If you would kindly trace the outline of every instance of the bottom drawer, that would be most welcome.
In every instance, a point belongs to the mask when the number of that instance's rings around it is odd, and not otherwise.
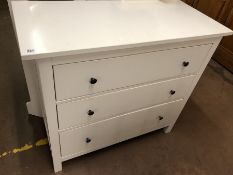
[[[90,152],[113,144],[119,142],[132,138],[151,131],[167,126],[171,123],[176,120],[182,109],[183,105],[183,100],[179,100],[174,102],[158,105],[133,112],[122,115],[103,121],[82,127],[59,132],[60,136],[60,140],[61,150],[62,159],[64,160]]]

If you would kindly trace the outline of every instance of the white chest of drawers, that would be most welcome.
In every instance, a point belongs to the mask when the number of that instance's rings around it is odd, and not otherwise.
[[[162,128],[166,132],[170,132],[200,77],[223,36],[230,35],[232,31],[214,21],[179,1],[165,2],[156,0],[152,1],[93,2],[88,1],[80,2],[12,2],[13,19],[31,100],[27,105],[29,113],[40,116],[44,118],[52,154],[55,172],[61,171],[63,161],[64,161],[113,144]]]

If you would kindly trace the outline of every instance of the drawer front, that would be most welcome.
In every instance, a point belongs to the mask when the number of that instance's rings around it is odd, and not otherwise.
[[[78,128],[65,131],[59,132],[60,135],[61,153],[63,159],[68,156],[73,155],[77,155],[77,156],[99,149],[122,141],[128,139],[132,138],[151,131],[167,126],[172,122],[176,120],[182,108],[183,100],[172,102],[144,109],[123,115],[107,120],[90,125]]]
[[[106,59],[67,64],[54,66],[54,71],[56,94],[57,100],[61,100],[85,95],[118,88],[152,81],[182,75],[194,73],[198,71],[212,44],[208,45],[205,45],[190,47],[154,52],[140,54]],[[184,64],[188,62],[190,64]]]
[[[188,87],[191,83],[195,76],[189,76],[181,78],[165,81],[137,87],[109,93],[80,100],[58,104],[57,106],[59,126],[59,129],[63,129],[75,126],[87,125],[93,123],[113,117],[119,115],[137,110],[143,108],[166,102],[172,101],[176,99],[181,99],[185,93]],[[171,95],[171,91],[175,91],[175,94]]]

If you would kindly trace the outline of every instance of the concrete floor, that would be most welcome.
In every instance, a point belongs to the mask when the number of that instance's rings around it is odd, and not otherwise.
[[[120,174],[135,175],[149,174],[158,175],[233,175],[233,75],[215,62],[211,61],[183,111],[174,128],[170,134],[165,134],[161,131],[157,131],[95,152],[63,163],[63,172],[57,174],[72,175],[122,175]],[[17,147],[22,146],[26,143],[33,143],[37,140],[45,137],[45,132],[42,120],[36,117],[28,117],[26,110],[25,103],[28,97],[24,76],[16,41],[12,27],[8,11],[1,10],[0,13],[0,153]],[[6,174],[15,175],[53,174],[53,170],[51,157],[48,145],[36,147],[27,151],[15,154],[11,154],[0,158],[0,175]]]

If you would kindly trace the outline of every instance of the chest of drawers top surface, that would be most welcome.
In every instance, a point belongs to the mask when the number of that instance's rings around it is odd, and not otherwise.
[[[221,36],[230,35],[232,31],[192,8],[180,1],[164,1],[155,0],[151,1],[74,1],[52,2],[22,1],[20,2],[12,1],[13,16],[21,54],[23,60],[69,55],[99,51],[106,51],[116,49],[121,49],[139,46],[145,46],[155,44],[164,44],[174,42],[180,42],[189,40],[202,39]]]

